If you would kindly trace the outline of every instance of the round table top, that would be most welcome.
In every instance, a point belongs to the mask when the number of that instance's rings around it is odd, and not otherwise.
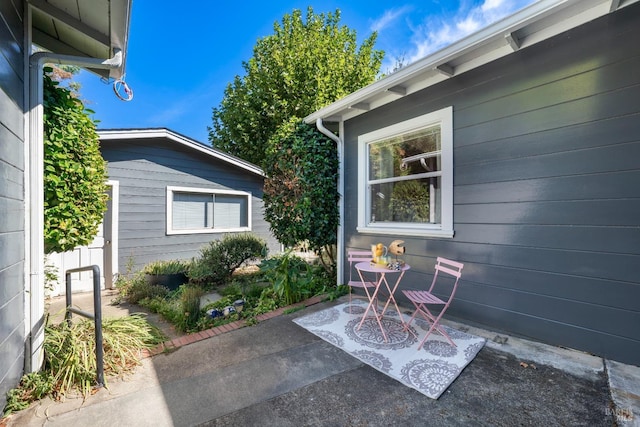
[[[365,262],[360,262],[355,265],[355,269],[363,271],[381,273],[397,273],[403,271],[409,270],[411,266],[405,263],[400,270],[391,269],[381,265],[373,264],[368,261],[363,261]]]

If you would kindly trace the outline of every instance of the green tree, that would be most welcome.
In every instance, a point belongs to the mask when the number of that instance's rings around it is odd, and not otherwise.
[[[89,115],[93,112],[86,109],[83,103],[73,95],[72,90],[60,87],[50,76],[52,69],[47,67],[44,79],[44,200],[45,253],[62,252],[90,243],[96,235],[106,209],[106,165],[99,150],[99,139],[96,129],[96,125]]]
[[[312,126],[293,118],[275,132],[266,156],[265,169],[266,178],[264,188],[265,217],[270,224],[270,228],[278,240],[288,246],[293,246],[299,242],[308,240],[310,249],[320,254],[323,249],[328,255],[328,266],[332,265],[334,260],[333,247],[336,242],[336,232],[339,221],[337,181],[338,173],[338,161],[335,143]]]
[[[213,126],[209,128],[209,138],[213,146],[262,166],[268,141],[278,128],[291,117],[303,117],[332,102],[374,81],[379,71],[384,52],[373,49],[378,34],[373,33],[358,46],[355,31],[340,25],[340,12],[316,15],[309,6],[305,22],[300,9],[284,16],[281,23],[274,23],[274,34],[259,39],[253,51],[253,57],[242,65],[246,73],[243,77],[237,76],[227,87],[220,105],[213,109]]]

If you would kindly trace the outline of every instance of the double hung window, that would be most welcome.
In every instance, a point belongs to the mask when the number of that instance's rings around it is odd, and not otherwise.
[[[249,231],[251,227],[251,193],[237,191],[201,189],[178,187],[167,187],[167,234],[182,234],[228,232]]]
[[[452,107],[444,109],[362,135],[358,138],[359,150],[359,202],[358,231],[385,234],[398,234],[453,237],[453,217],[452,213],[453,197],[453,148]]]

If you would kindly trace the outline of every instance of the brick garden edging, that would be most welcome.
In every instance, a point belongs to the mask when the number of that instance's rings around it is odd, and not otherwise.
[[[173,351],[185,345],[191,344],[209,338],[239,329],[247,326],[246,320],[238,320],[233,322],[205,330],[178,337],[164,342],[151,349],[147,349],[141,350],[141,358],[148,358],[167,351]],[[282,307],[270,312],[258,315],[256,319],[258,323],[281,315],[286,311],[304,305],[304,308],[323,302],[327,295],[318,295],[298,303],[284,307]]]

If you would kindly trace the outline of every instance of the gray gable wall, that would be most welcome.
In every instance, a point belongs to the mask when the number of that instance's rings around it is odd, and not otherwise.
[[[125,272],[126,266],[132,263],[137,270],[149,262],[162,259],[189,259],[197,255],[201,247],[213,240],[223,238],[222,234],[200,234],[166,235],[166,187],[173,186],[244,191],[252,193],[252,232],[268,242],[270,253],[278,252],[281,247],[269,231],[269,224],[264,220],[262,198],[263,178],[233,165],[187,148],[174,141],[158,138],[159,139],[116,140],[103,141],[101,151],[108,164],[109,179],[119,181],[119,267],[121,272]]]
[[[24,85],[23,6],[22,0],[3,0],[0,4],[0,406],[5,407],[7,391],[17,385],[22,374],[24,366],[25,319],[24,312],[24,273],[25,263],[24,198],[24,101],[23,93]]]
[[[635,4],[558,36],[354,118],[345,122],[345,249],[368,248],[371,243],[392,241],[392,237],[357,233],[357,141],[358,135],[449,106],[454,109],[454,239],[399,237],[406,241],[410,269],[401,286],[422,287],[431,279],[436,256],[448,257],[465,263],[461,285],[449,313],[461,319],[553,344],[582,350],[640,366],[640,174],[640,48],[640,4]]]

